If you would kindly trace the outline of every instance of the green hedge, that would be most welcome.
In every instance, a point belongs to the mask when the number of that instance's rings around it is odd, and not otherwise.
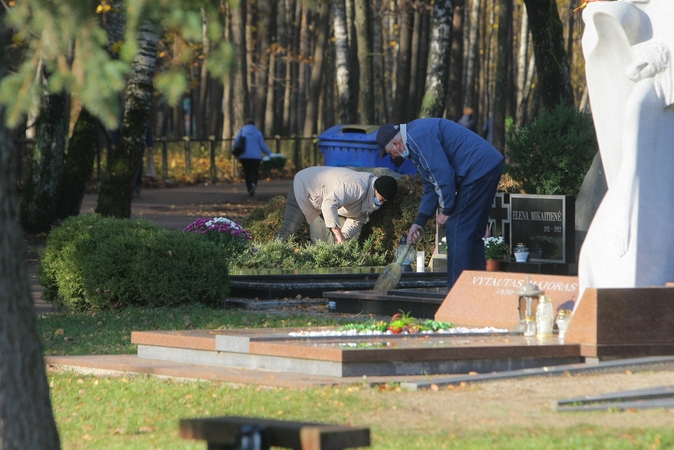
[[[152,306],[176,305],[186,303],[216,304],[224,301],[229,293],[228,250],[221,248],[194,234],[170,231],[156,226],[147,221],[107,218],[94,214],[89,214],[69,218],[50,233],[38,271],[40,285],[45,287],[43,295],[46,301],[75,310],[98,310],[127,305]]]

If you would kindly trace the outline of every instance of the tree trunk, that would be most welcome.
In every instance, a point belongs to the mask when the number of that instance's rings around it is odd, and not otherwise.
[[[399,32],[399,48],[397,60],[396,80],[395,99],[392,119],[394,123],[401,123],[405,122],[405,112],[408,105],[409,95],[410,73],[413,11],[408,0],[402,0],[399,4],[400,11]]]
[[[36,124],[36,141],[33,149],[30,176],[23,193],[21,208],[21,218],[24,231],[32,233],[47,232],[55,222],[59,183],[67,139],[69,113],[66,109],[66,97],[65,93],[44,95],[43,99],[44,103]]]
[[[505,149],[505,122],[509,87],[508,82],[509,63],[512,56],[512,42],[510,38],[510,33],[512,26],[513,0],[499,0],[498,5],[497,59],[493,119],[493,144],[496,149],[503,153]]]
[[[574,99],[570,79],[569,70],[564,42],[563,27],[558,14],[557,4],[555,0],[524,0],[527,10],[532,37],[538,78],[538,87],[543,105],[546,110],[551,110],[560,103],[569,105],[573,105]]]
[[[528,102],[528,97],[531,81],[528,76],[529,72],[528,58],[530,37],[529,32],[526,8],[522,8],[521,25],[520,23],[519,45],[517,61],[517,80],[516,84],[517,94],[516,100],[517,110],[515,125],[517,130],[524,123],[526,114],[526,105]],[[530,59],[533,60],[533,54]]]
[[[303,127],[303,136],[306,137],[315,135],[317,130],[318,111],[319,101],[321,94],[321,85],[324,69],[324,61],[326,52],[329,29],[329,16],[330,6],[328,0],[320,0],[318,5],[319,15],[316,25],[317,33],[311,70],[310,85],[310,92]],[[313,147],[313,140],[303,140],[304,154],[308,155]]]
[[[231,12],[231,36],[237,56],[236,60],[238,65],[234,68],[233,81],[232,118],[232,125],[234,130],[238,130],[243,127],[245,119],[249,117],[250,113],[248,82],[247,74],[248,70],[246,53],[247,49],[246,42],[246,30],[247,2],[241,1]]]
[[[28,277],[24,263],[22,247],[23,238],[20,226],[18,196],[16,190],[14,159],[11,132],[4,126],[5,108],[0,106],[0,158],[0,246],[0,449],[36,449],[47,450],[60,448],[59,436],[53,414],[41,343],[38,335],[35,312],[32,302]],[[0,47],[0,60],[4,59],[4,50],[10,41],[4,30],[4,10],[0,14],[0,35],[4,44]],[[3,76],[6,70],[0,70]]]
[[[413,24],[411,42],[410,69],[407,102],[402,121],[406,123],[416,118],[418,111],[416,108],[418,98],[417,97],[419,90],[419,72],[421,44],[420,41],[421,30],[423,26],[421,18],[422,16],[420,2],[423,3],[423,0],[415,3],[413,18]]]
[[[454,2],[454,8],[452,29],[453,31],[451,57],[449,72],[449,77],[447,107],[445,117],[454,120],[459,119],[463,107],[462,100],[462,74],[464,69],[463,60],[464,47],[463,44],[464,39],[463,20],[465,12],[465,1]]]
[[[141,168],[143,154],[145,150],[145,135],[147,127],[153,92],[153,80],[156,59],[158,36],[153,24],[146,22],[138,29],[139,52],[132,64],[133,74],[126,87],[126,94],[124,118],[119,131],[119,136],[116,148],[108,165],[105,179],[102,184],[96,212],[103,215],[121,218],[129,218],[131,214],[131,205],[134,180],[137,173]]]
[[[370,13],[368,0],[355,0],[354,3],[356,21],[355,19],[356,36],[358,48],[358,57],[360,80],[360,123],[365,124],[372,124],[375,122],[374,113],[374,98],[372,64],[372,40],[369,33]]]
[[[463,84],[464,90],[463,106],[468,106],[473,107],[475,102],[475,89],[477,73],[478,50],[479,44],[478,40],[480,5],[480,0],[470,0],[469,11],[467,48],[465,80]]]
[[[59,184],[59,193],[56,211],[56,218],[62,220],[68,217],[79,215],[87,183],[91,175],[96,154],[96,149],[100,127],[100,122],[86,108],[82,107],[73,131],[73,135],[69,142],[64,161]]]
[[[452,48],[452,31],[453,9],[451,0],[435,0],[433,22],[431,29],[430,48],[426,76],[426,89],[421,110],[420,117],[442,117],[445,109],[445,103],[447,96],[448,73],[450,69],[450,59]]]
[[[270,57],[271,41],[273,9],[273,3],[269,0],[257,0],[258,12],[261,22],[258,28],[258,38],[260,41],[258,70],[256,71],[257,79],[256,88],[255,111],[254,119],[257,127],[261,130],[265,130],[265,124],[267,101],[267,95]]]
[[[332,2],[332,13],[334,30],[335,46],[336,81],[338,100],[338,112],[339,122],[343,124],[351,124],[355,123],[356,118],[354,113],[356,109],[354,107],[355,99],[353,89],[353,84],[351,76],[349,46],[348,40],[347,25],[346,6],[344,0],[336,0]]]
[[[208,90],[209,86],[209,77],[205,61],[210,51],[210,40],[208,37],[208,20],[205,13],[202,8],[202,52],[204,59],[201,63],[199,75],[199,84],[198,107],[194,108],[196,114],[197,136],[201,139],[207,138],[209,129],[208,126],[209,121],[207,120],[208,100],[209,94]]]

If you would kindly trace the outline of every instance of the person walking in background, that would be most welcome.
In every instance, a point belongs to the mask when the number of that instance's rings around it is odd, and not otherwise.
[[[417,217],[408,232],[408,242],[416,243],[422,235],[424,227],[439,207],[440,211],[436,217],[436,222],[445,228],[447,246],[447,286],[450,290],[463,270],[485,270],[486,266],[484,244],[483,240],[493,201],[503,169],[503,156],[491,145],[478,135],[450,120],[434,118],[426,118],[399,125],[386,124],[379,128],[376,138],[381,150],[381,157],[390,154],[394,162],[404,158],[412,160],[423,182],[423,193]]]
[[[320,166],[303,169],[296,174],[288,194],[283,224],[277,236],[278,239],[286,240],[300,229],[304,219],[310,224],[322,214],[325,226],[334,236],[334,241],[341,245],[347,239],[357,236],[363,226],[367,221],[370,213],[376,210],[385,202],[393,200],[397,191],[397,182],[392,176],[378,176],[368,172],[360,172],[345,168]]]
[[[237,135],[234,141],[235,148],[243,136],[245,139],[245,151],[237,157],[241,164],[243,169],[246,186],[249,194],[253,196],[258,183],[260,162],[261,162],[263,152],[268,156],[272,155],[271,151],[264,140],[263,134],[256,128],[253,119],[246,119],[245,124]]]
[[[473,116],[473,109],[469,107],[464,108],[464,113],[462,117],[458,121],[458,123],[473,132],[477,134],[477,124]]]

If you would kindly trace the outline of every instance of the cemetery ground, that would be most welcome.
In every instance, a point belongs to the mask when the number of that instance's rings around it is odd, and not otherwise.
[[[180,440],[177,422],[182,418],[236,415],[370,427],[373,449],[425,449],[458,448],[540,449],[555,448],[618,449],[674,448],[674,410],[662,409],[609,410],[590,412],[555,412],[551,404],[555,400],[673,384],[673,369],[523,378],[481,383],[471,383],[413,392],[403,391],[395,381],[371,385],[366,378],[358,383],[319,387],[289,388],[165,378],[127,373],[82,373],[54,366],[47,368],[54,410],[63,448],[205,448],[205,443]],[[119,311],[92,313],[51,312],[50,305],[39,302],[39,287],[35,282],[35,266],[44,238],[27,236],[25,258],[28,265],[45,355],[119,354],[136,353],[130,338],[132,330],[166,330],[328,325],[357,320],[354,316],[330,313],[325,306],[279,308],[256,312],[226,309],[213,309],[196,305],[164,309],[130,308]],[[178,231],[198,217],[225,216],[238,222],[273,196],[287,193],[289,181],[263,181],[254,198],[248,195],[243,184],[199,186],[170,189],[146,189],[134,200],[133,215]],[[86,196],[82,211],[95,207],[96,195]]]

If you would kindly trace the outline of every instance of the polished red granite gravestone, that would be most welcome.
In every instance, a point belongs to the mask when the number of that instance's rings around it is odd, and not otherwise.
[[[554,309],[573,309],[578,293],[578,277],[537,274],[531,275],[520,273],[492,272],[480,271],[464,271],[448,294],[435,316],[435,320],[446,321],[463,326],[482,327],[489,326],[511,329],[519,324],[518,299],[517,293],[523,285],[527,284],[528,278],[551,298]]]
[[[604,288],[600,289],[590,288],[586,289],[582,299],[573,315],[565,337],[565,343],[581,343],[581,355],[585,357],[630,357],[641,356],[674,355],[674,287],[649,287],[647,288]]]

